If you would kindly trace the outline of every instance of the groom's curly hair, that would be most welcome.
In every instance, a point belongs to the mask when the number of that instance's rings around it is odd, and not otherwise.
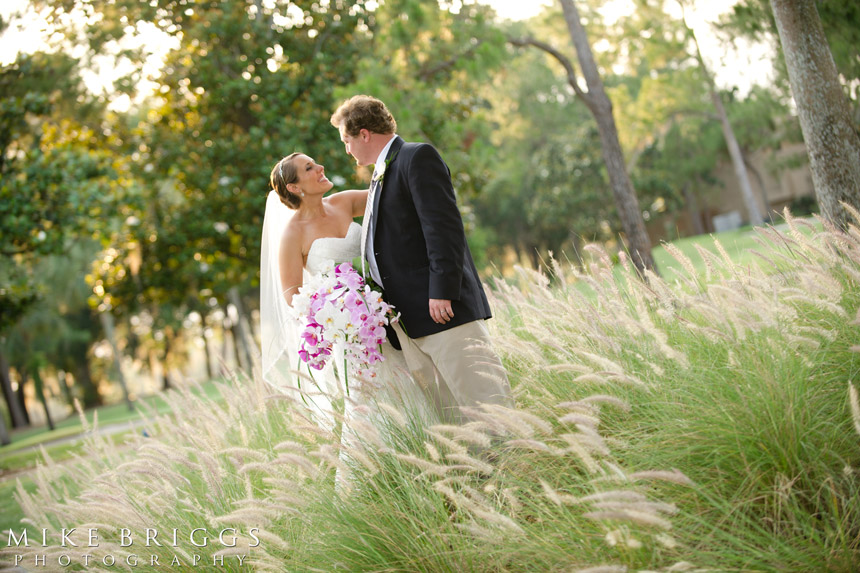
[[[331,117],[331,124],[337,128],[343,127],[347,135],[354,136],[358,135],[361,129],[366,129],[372,133],[383,134],[392,134],[396,132],[397,125],[393,116],[381,100],[367,95],[356,95],[343,102],[337,109]]]
[[[274,167],[271,173],[270,179],[270,183],[272,187],[277,193],[282,203],[292,209],[298,209],[301,204],[301,197],[287,189],[287,185],[298,181],[298,171],[292,160],[302,152],[295,152],[280,160]]]

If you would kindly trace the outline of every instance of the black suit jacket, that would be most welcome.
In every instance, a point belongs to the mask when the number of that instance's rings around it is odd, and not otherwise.
[[[383,283],[385,299],[401,313],[401,323],[408,336],[416,338],[436,333],[470,322],[491,317],[491,311],[466,241],[462,219],[457,206],[449,169],[435,148],[428,144],[406,142],[398,136],[390,147],[380,192],[375,193],[373,211],[374,253]],[[446,324],[436,324],[429,315],[429,298],[451,299],[454,318]]]

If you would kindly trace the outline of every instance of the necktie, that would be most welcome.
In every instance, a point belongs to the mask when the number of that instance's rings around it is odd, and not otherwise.
[[[380,185],[380,180],[376,177],[376,173],[374,172],[366,204],[366,207],[363,220],[360,248],[362,263],[362,275],[366,276],[365,262],[366,260],[366,249],[367,235],[370,229],[373,210],[374,197]]]

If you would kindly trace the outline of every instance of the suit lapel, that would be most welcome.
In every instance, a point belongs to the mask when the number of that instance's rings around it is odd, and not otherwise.
[[[377,227],[377,222],[379,214],[380,199],[384,188],[391,175],[390,171],[399,154],[400,149],[404,142],[400,136],[396,136],[389,149],[385,159],[386,165],[382,180],[374,195],[371,218],[372,220],[372,227],[375,241]]]

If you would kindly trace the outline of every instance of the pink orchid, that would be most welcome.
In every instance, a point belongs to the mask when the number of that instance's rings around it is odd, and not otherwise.
[[[342,344],[350,372],[363,378],[376,378],[376,373],[371,365],[385,360],[379,347],[387,338],[384,326],[398,321],[399,315],[395,313],[392,306],[384,302],[380,293],[371,289],[350,263],[342,263],[314,277],[299,290],[299,296],[294,297],[294,309],[298,314],[303,327],[300,337],[299,359],[315,369],[322,369],[332,356],[334,343]]]

